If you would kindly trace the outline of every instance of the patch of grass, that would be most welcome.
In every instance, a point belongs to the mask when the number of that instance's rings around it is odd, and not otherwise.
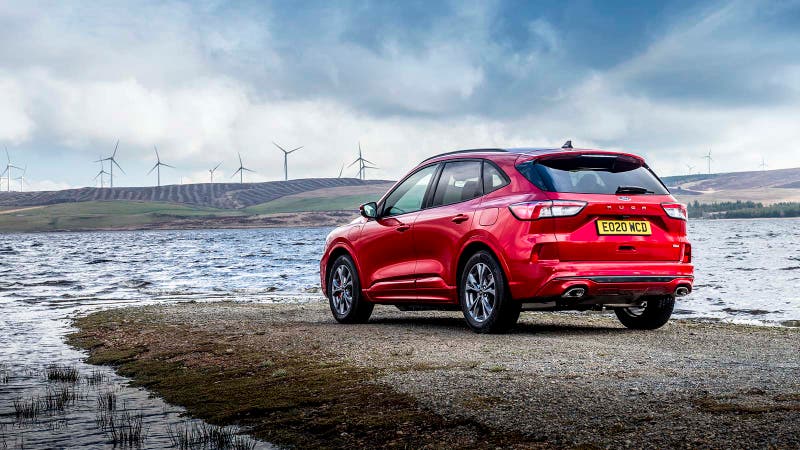
[[[786,393],[788,394],[784,394],[776,395],[774,398],[775,401],[784,402],[800,402],[800,393]]]
[[[16,213],[0,214],[0,231],[32,231],[77,230],[105,228],[121,228],[159,223],[171,220],[222,217],[235,217],[246,215],[240,211],[221,209],[194,205],[160,202],[120,201],[94,201],[61,203],[23,211]]]
[[[61,412],[65,411],[67,406],[74,405],[78,397],[78,394],[75,388],[70,386],[60,386],[55,388],[48,387],[47,393],[41,400],[43,404],[43,410],[47,412]]]
[[[359,206],[364,203],[377,200],[381,194],[369,194],[346,195],[331,197],[299,198],[292,196],[283,197],[269,202],[249,207],[244,209],[246,212],[254,214],[267,214],[304,211],[303,212],[345,210],[357,213]]]
[[[19,398],[14,400],[13,404],[15,415],[17,421],[32,421],[37,419],[43,412],[43,405],[41,399],[38,395],[36,395],[26,398]]]
[[[45,370],[45,376],[48,381],[55,381],[71,383],[76,383],[80,377],[77,368],[74,366],[65,366],[52,364],[47,366]]]
[[[285,377],[289,374],[287,370],[283,369],[279,369],[272,372],[272,377]]]
[[[102,370],[94,369],[85,379],[87,384],[91,386],[95,386],[100,385],[106,382],[108,378],[106,373]]]
[[[236,430],[230,427],[220,427],[203,423],[191,423],[185,422],[174,427],[168,426],[168,433],[173,446],[183,450],[199,448],[210,448],[224,450],[252,450],[256,444],[254,440],[248,437],[237,434]]]
[[[797,412],[800,411],[800,403],[782,403],[774,404],[752,403],[724,401],[711,397],[703,397],[694,400],[695,406],[706,412],[713,413],[750,414],[770,413],[774,412],[789,411]]]
[[[115,411],[117,406],[118,402],[117,396],[115,392],[110,390],[106,390],[97,394],[97,405],[99,411]]]
[[[17,421],[35,421],[43,414],[47,414],[57,412],[64,412],[67,407],[74,405],[79,397],[78,393],[74,386],[63,385],[55,387],[48,387],[44,396],[36,394],[26,398],[18,398],[13,401],[14,410]]]
[[[135,413],[127,410],[123,410],[118,413],[107,411],[103,420],[97,420],[101,425],[104,432],[109,438],[111,444],[115,446],[140,447],[146,438],[146,429],[144,428],[143,415],[141,412]]]

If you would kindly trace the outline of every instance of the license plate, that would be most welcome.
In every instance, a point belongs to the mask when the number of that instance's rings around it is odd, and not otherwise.
[[[633,221],[611,220],[597,220],[597,230],[599,235],[650,235],[652,234],[650,222],[646,221]]]

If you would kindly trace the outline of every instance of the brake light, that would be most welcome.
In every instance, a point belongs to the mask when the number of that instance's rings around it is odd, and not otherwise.
[[[682,262],[685,263],[691,263],[692,261],[692,248],[691,244],[687,243],[685,244],[684,245],[684,250]]]
[[[550,201],[540,201],[517,203],[510,205],[509,208],[513,215],[520,220],[535,220],[545,218],[574,216],[581,212],[586,205],[587,202],[566,200],[554,200]]]
[[[662,203],[662,206],[668,216],[672,218],[683,220],[688,220],[688,213],[685,205],[677,203]]]

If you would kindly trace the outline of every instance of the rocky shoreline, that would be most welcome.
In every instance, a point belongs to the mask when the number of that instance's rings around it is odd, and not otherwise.
[[[389,307],[378,307],[370,324],[346,326],[334,323],[325,303],[289,304],[221,303],[192,303],[107,310],[76,319],[77,332],[69,337],[70,344],[88,350],[90,363],[113,365],[117,371],[198,417],[218,425],[237,424],[248,428],[254,436],[276,444],[300,447],[529,448],[575,447],[592,448],[658,448],[669,447],[798,448],[800,441],[800,329],[674,321],[657,332],[626,331],[612,316],[593,314],[523,314],[518,327],[508,335],[473,335],[456,312],[401,312]]]

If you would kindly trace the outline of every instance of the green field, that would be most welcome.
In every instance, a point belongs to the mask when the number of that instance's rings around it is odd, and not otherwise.
[[[232,217],[245,215],[242,211],[157,202],[115,201],[90,201],[92,202],[65,203],[26,209],[0,214],[0,232],[29,231],[80,230],[144,227],[175,220]]]
[[[318,211],[348,210],[357,211],[359,206],[365,202],[377,200],[376,195],[362,194],[350,195],[332,197],[310,197],[300,198],[293,196],[289,196],[243,209],[243,211],[252,214],[266,214],[307,211],[309,212]]]

